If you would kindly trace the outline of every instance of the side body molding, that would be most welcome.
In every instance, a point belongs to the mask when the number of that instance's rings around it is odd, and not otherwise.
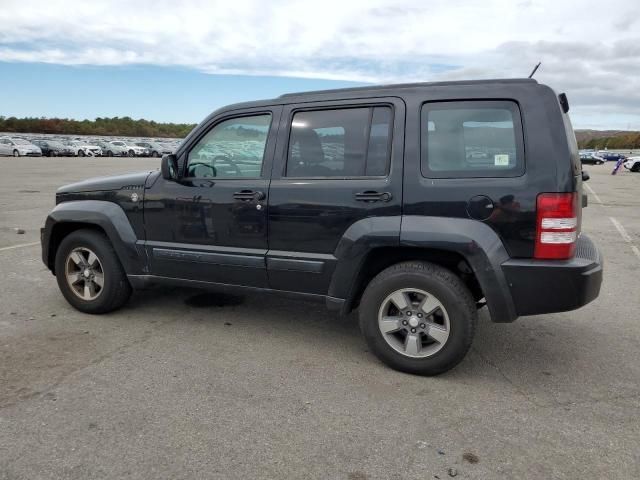
[[[518,318],[511,295],[511,291],[502,269],[501,264],[510,258],[502,242],[496,233],[490,227],[479,221],[461,218],[452,218],[421,216],[403,216],[400,238],[401,246],[438,249],[458,253],[466,259],[473,271],[484,294],[493,322],[511,322]]]
[[[136,235],[123,209],[115,203],[106,201],[90,200],[64,202],[58,204],[47,217],[42,233],[43,261],[52,269],[49,260],[49,250],[51,246],[51,236],[57,226],[61,226],[66,223],[77,223],[97,226],[104,230],[112,244],[127,274],[140,274],[147,273],[146,256],[144,249],[138,247]]]

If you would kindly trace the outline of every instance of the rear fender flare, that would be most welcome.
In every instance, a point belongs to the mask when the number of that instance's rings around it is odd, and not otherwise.
[[[462,218],[452,218],[421,216],[403,216],[400,238],[401,246],[438,249],[458,253],[469,263],[484,294],[493,322],[512,322],[518,317],[512,298],[510,288],[503,272],[501,265],[510,258],[508,253],[497,233],[487,225],[479,221]]]

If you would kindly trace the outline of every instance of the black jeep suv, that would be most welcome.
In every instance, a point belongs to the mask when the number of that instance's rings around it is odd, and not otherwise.
[[[42,234],[43,261],[56,276],[61,292],[74,307],[86,313],[104,313],[124,305],[133,289],[159,283],[217,289],[240,289],[253,294],[280,293],[318,300],[344,314],[358,307],[362,333],[373,352],[388,365],[407,372],[431,375],[445,371],[458,364],[472,345],[478,308],[486,304],[494,322],[513,322],[516,317],[577,309],[598,296],[603,270],[599,251],[580,229],[583,203],[581,166],[565,95],[527,79],[392,85],[290,94],[271,100],[232,105],[214,112],[189,134],[174,155],[165,155],[158,171],[89,180],[60,188]]]

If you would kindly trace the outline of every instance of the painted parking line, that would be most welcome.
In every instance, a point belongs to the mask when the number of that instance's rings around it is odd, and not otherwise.
[[[618,220],[613,217],[609,217],[611,221],[620,234],[624,241],[630,245],[632,250],[636,256],[640,259],[640,249],[635,245],[634,245],[632,237],[628,233],[622,224]]]
[[[599,196],[597,194],[589,184],[585,183],[583,185],[585,186],[587,190],[591,193],[598,204],[603,205],[603,203]]]
[[[10,246],[4,247],[0,247],[0,251],[4,251],[16,249],[21,248],[31,247],[33,246],[40,245],[40,242],[34,242],[32,243],[21,244]]]

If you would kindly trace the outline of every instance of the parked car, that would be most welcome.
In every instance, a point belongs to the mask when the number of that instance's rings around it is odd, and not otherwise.
[[[156,142],[137,142],[136,145],[144,148],[150,152],[150,157],[160,157],[164,155],[173,153],[172,149],[166,146]]]
[[[23,156],[41,156],[42,152],[39,147],[22,138],[8,137],[0,137],[0,155],[11,155],[16,157]]]
[[[75,154],[74,150],[70,147],[57,140],[41,139],[35,139],[31,142],[38,146],[42,150],[42,155],[51,157],[54,156],[74,156]]]
[[[582,164],[590,164],[601,165],[605,163],[604,159],[594,154],[580,154],[580,160]]]
[[[568,98],[531,79],[514,79],[365,87],[284,95],[276,99],[238,104],[217,110],[189,134],[174,155],[164,155],[160,170],[88,180],[61,187],[41,234],[43,263],[54,273],[64,298],[79,311],[95,314],[116,310],[127,301],[133,289],[158,284],[242,291],[249,295],[282,294],[320,301],[343,314],[358,308],[360,327],[371,351],[391,367],[410,373],[432,375],[444,372],[462,360],[472,344],[479,307],[485,303],[494,322],[513,322],[517,317],[578,309],[598,296],[602,279],[602,262],[599,250],[581,230],[583,178],[575,136],[568,115]],[[468,161],[466,151],[488,152],[493,162]]]
[[[127,143],[123,141],[112,141],[111,144],[117,146],[121,147],[127,150],[129,157],[139,156],[137,157],[145,156],[149,156],[150,154],[149,150],[143,147],[137,145],[133,143]]]
[[[124,156],[128,156],[129,152],[127,148],[120,145],[116,142],[110,141],[112,142],[104,141],[97,141],[96,144],[102,149],[103,155],[109,157]]]
[[[101,148],[97,145],[89,144],[84,141],[80,140],[73,140],[68,142],[67,141],[67,145],[73,149],[74,153],[78,156],[82,157],[87,156],[101,156],[102,152]]]
[[[616,162],[621,159],[626,159],[626,156],[622,154],[616,153],[602,152],[598,152],[598,156],[606,161],[616,161]]]
[[[632,172],[640,172],[640,156],[636,156],[638,157],[629,157],[623,164],[624,167]]]

